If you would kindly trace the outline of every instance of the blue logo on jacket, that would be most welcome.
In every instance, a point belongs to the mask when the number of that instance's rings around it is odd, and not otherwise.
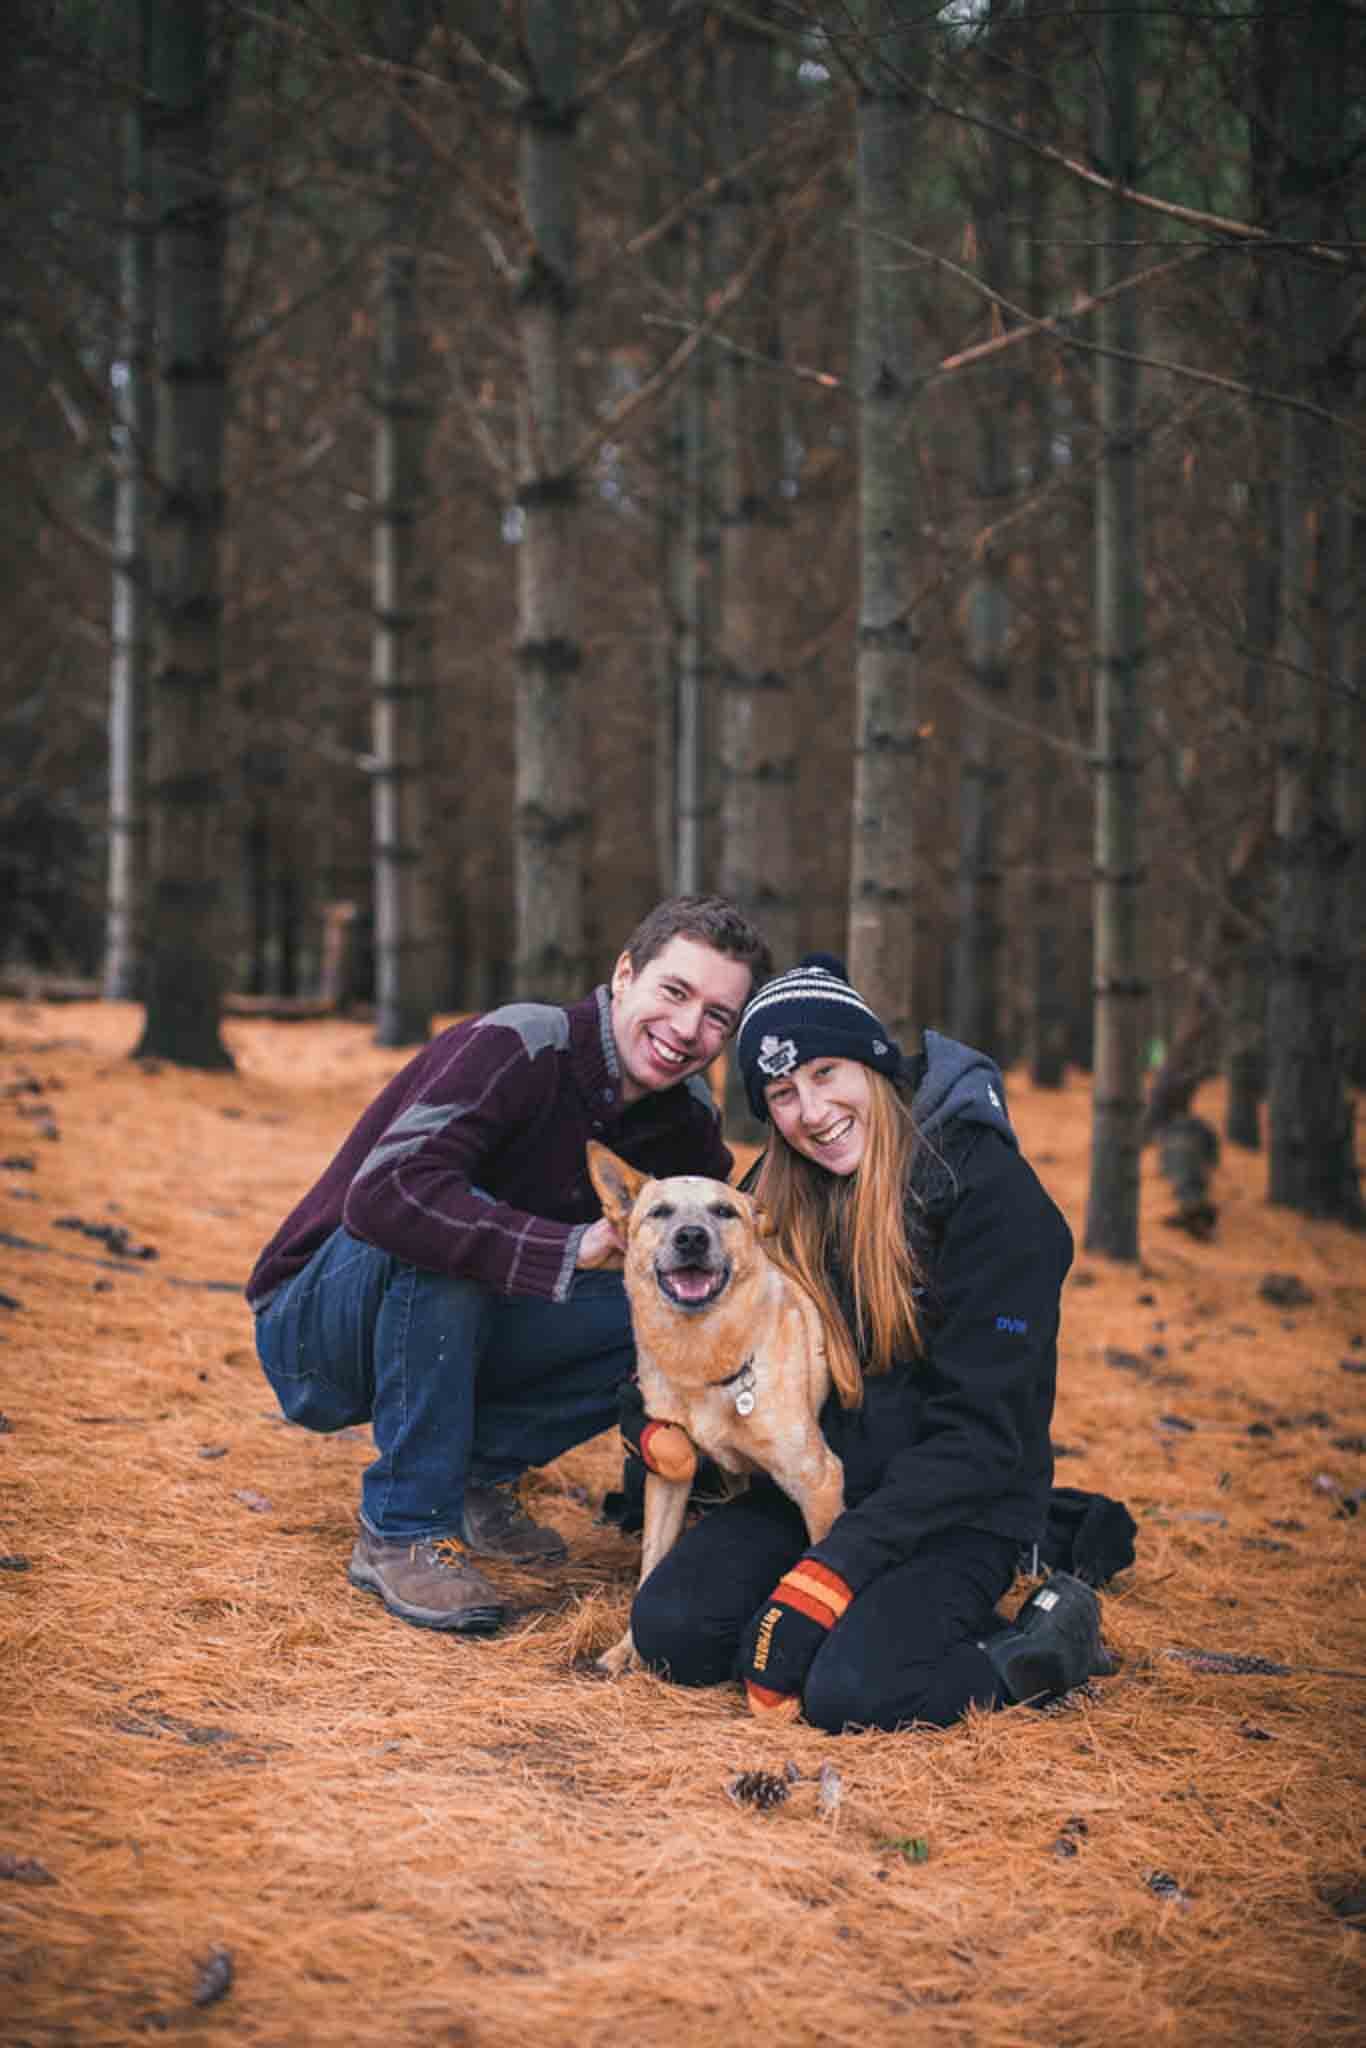
[[[997,1331],[1011,1334],[1022,1335],[1027,1333],[1028,1329],[1027,1320],[1018,1317],[1003,1315],[998,1315],[995,1320],[995,1327]]]

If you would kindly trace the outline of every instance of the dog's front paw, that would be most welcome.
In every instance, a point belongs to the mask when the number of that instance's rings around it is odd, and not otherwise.
[[[616,1678],[641,1667],[641,1661],[635,1647],[630,1630],[597,1660],[597,1669],[607,1676]]]

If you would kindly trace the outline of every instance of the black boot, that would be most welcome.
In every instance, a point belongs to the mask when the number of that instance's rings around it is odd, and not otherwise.
[[[1024,1605],[1013,1623],[980,1643],[1012,1703],[1054,1698],[1096,1677],[1112,1675],[1116,1667],[1101,1639],[1100,1606],[1093,1589],[1067,1572],[1054,1572]]]

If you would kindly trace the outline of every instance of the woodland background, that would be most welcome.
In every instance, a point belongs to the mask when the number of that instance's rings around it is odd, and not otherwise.
[[[1166,1107],[1222,1067],[1230,1138],[1266,1148],[1271,1199],[1310,1214],[1361,1218],[1351,1113],[1363,1072],[1362,341],[1366,37],[1360,3],[1095,9],[1076,4],[645,0],[17,1],[6,42],[0,525],[6,634],[0,652],[0,962],[145,1003],[144,1053],[196,1066],[226,1062],[225,1008],[370,1004],[381,1044],[415,1043],[437,1013],[577,992],[602,973],[643,908],[673,888],[720,887],[762,920],[781,964],[812,945],[835,949],[898,1033],[935,1023],[1056,1087],[1069,1065],[1094,1074],[1095,1147],[1088,1241],[1135,1256],[1145,1077],[1160,1047],[1177,1056]]]
[[[1366,1335],[1353,1104],[1363,1082],[1361,594],[1363,19],[1360,4],[1120,5],[360,0],[10,0],[0,70],[0,746],[0,2041],[25,2048],[177,2038],[271,2044],[923,2043],[989,2048],[1358,2042],[1364,2010],[1362,1380]],[[1125,1498],[1139,1525],[1137,1562],[1102,1594],[1119,1674],[1049,1714],[978,1715],[954,1730],[763,1740],[736,1695],[591,1676],[626,1614],[639,1550],[598,1516],[621,1455],[605,1436],[537,1475],[535,1509],[570,1539],[560,1574],[508,1574],[513,1623],[487,1644],[402,1628],[344,1580],[365,1431],[320,1440],[284,1426],[258,1373],[240,1284],[261,1244],[413,1042],[465,1009],[586,986],[655,897],[695,885],[729,890],[766,924],[779,957],[833,947],[899,1030],[938,1024],[998,1054],[1023,1144],[1085,1246],[1065,1290],[1057,1432],[1060,1480]],[[1159,1168],[1181,1139],[1195,1207]]]

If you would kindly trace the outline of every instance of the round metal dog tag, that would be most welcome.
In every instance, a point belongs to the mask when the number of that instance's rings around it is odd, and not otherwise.
[[[755,1407],[755,1398],[752,1392],[745,1390],[737,1395],[735,1402],[736,1411],[740,1415],[746,1417],[752,1413]]]

